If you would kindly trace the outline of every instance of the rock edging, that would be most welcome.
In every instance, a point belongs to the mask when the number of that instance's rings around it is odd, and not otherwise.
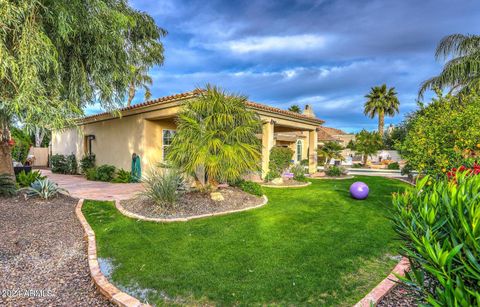
[[[309,179],[318,180],[341,180],[352,179],[356,177],[353,175],[346,175],[348,176],[340,177],[330,177],[326,176],[322,177],[309,177]]]
[[[80,199],[75,209],[75,213],[83,228],[85,233],[85,238],[87,242],[87,251],[90,274],[96,286],[100,292],[103,295],[112,302],[121,307],[149,307],[150,305],[141,303],[139,300],[120,290],[108,281],[101,271],[100,268],[97,257],[95,234],[93,230],[85,218],[81,210],[83,205],[84,199]]]
[[[302,188],[308,186],[312,184],[311,182],[305,182],[304,184],[298,185],[275,185],[265,184],[261,184],[262,187],[273,188],[277,188],[281,189],[288,188]]]
[[[396,285],[399,280],[397,276],[405,276],[405,272],[410,269],[410,263],[406,257],[402,257],[402,258],[389,275],[364,297],[359,302],[354,305],[354,307],[365,307],[374,306]]]
[[[266,195],[262,195],[263,201],[261,204],[254,206],[240,209],[217,212],[198,215],[181,218],[152,218],[137,214],[127,210],[121,205],[120,200],[115,200],[115,205],[118,211],[122,214],[126,216],[134,219],[146,221],[163,223],[176,222],[186,222],[191,220],[209,217],[225,215],[232,213],[241,212],[250,210],[262,207],[268,203],[268,199]]]

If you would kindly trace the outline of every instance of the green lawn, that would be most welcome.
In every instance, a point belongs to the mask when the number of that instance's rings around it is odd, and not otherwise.
[[[391,201],[391,193],[401,190],[406,186],[402,182],[376,177],[359,177],[349,180],[316,180],[308,187],[296,189],[265,189],[270,202],[262,208],[226,216],[206,218],[185,223],[169,223],[163,224],[133,220],[119,214],[111,202],[85,201],[83,212],[96,233],[99,257],[111,259],[115,267],[111,278],[116,285],[138,290],[133,294],[159,305],[164,304],[267,305],[273,304],[288,305],[351,305],[360,299],[388,274],[396,262],[388,256],[396,254],[396,242],[394,233],[387,218]],[[353,201],[348,194],[349,185],[356,180],[361,180],[370,185],[370,197],[365,201]]]

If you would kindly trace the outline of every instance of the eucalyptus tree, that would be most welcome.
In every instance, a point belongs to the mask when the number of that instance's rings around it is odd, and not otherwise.
[[[370,93],[365,96],[367,100],[364,105],[364,114],[372,118],[378,115],[378,132],[382,137],[384,133],[384,120],[385,116],[393,116],[399,112],[399,107],[400,103],[397,97],[397,93],[394,87],[387,89],[386,84],[382,84],[384,85],[372,87]]]
[[[442,71],[439,75],[431,78],[422,83],[419,92],[420,99],[427,89],[444,89],[449,88],[451,92],[461,92],[466,93],[473,89],[480,90],[480,35],[473,35],[453,34],[443,38],[437,46],[435,56],[437,60],[442,60],[446,61]]]
[[[106,110],[113,110],[122,105],[131,80],[131,66],[142,61],[131,50],[148,50],[164,33],[148,15],[131,8],[125,0],[0,0],[0,110],[1,114],[0,137],[0,173],[13,173],[10,151],[9,128],[13,120],[32,126],[40,121],[51,129],[58,129],[73,123],[74,118],[82,115],[84,106],[98,102]],[[150,39],[136,39],[136,32],[147,33]],[[158,47],[152,56],[159,57],[164,51]],[[149,28],[150,32],[142,32],[144,28]]]
[[[214,86],[207,85],[205,92],[200,90],[197,98],[187,101],[178,117],[176,134],[168,151],[167,160],[183,171],[194,176],[198,184],[204,188],[208,185],[214,187],[220,182],[228,182],[237,180],[249,172],[259,170],[261,157],[261,143],[257,136],[261,131],[261,122],[258,115],[253,111],[246,108],[247,96],[230,94]]]

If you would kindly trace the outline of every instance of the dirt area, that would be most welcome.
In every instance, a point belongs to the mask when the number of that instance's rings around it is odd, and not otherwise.
[[[305,186],[309,183],[307,182],[302,182],[294,180],[285,180],[280,184],[275,184],[271,182],[262,183],[262,186],[269,187],[267,186],[276,187],[288,187],[301,186]]]
[[[397,284],[376,306],[383,307],[405,307],[418,306],[419,304],[420,296],[411,289],[401,284]]]
[[[83,230],[75,215],[74,210],[78,200],[69,197],[63,196],[47,201],[36,199],[25,200],[24,196],[18,196],[13,198],[6,198],[0,197],[0,243],[0,306],[112,306],[96,289],[90,277],[86,253],[86,246],[83,240]]]
[[[203,193],[195,191],[184,194],[178,202],[170,206],[166,205],[162,206],[154,203],[143,196],[136,197],[132,199],[121,201],[122,206],[127,210],[133,213],[153,218],[180,218],[204,214],[236,210],[257,206],[263,202],[263,198],[251,195],[237,188],[232,187],[228,187],[217,190],[224,196],[224,201],[213,201],[210,197],[210,193]]]

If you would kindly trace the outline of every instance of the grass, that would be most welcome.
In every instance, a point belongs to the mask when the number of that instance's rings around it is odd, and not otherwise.
[[[118,286],[129,289],[136,295],[155,304],[270,305],[352,305],[367,293],[386,276],[396,263],[389,255],[395,255],[397,248],[395,235],[387,218],[391,204],[391,193],[401,190],[406,186],[401,182],[378,177],[359,177],[349,180],[316,180],[308,187],[296,189],[265,189],[270,202],[265,207],[245,212],[181,223],[160,224],[133,220],[119,214],[111,202],[86,201],[83,208],[84,214],[96,233],[99,256],[111,260],[115,268],[110,278]],[[349,185],[356,180],[361,180],[370,185],[370,197],[363,202],[350,199],[348,192]]]

